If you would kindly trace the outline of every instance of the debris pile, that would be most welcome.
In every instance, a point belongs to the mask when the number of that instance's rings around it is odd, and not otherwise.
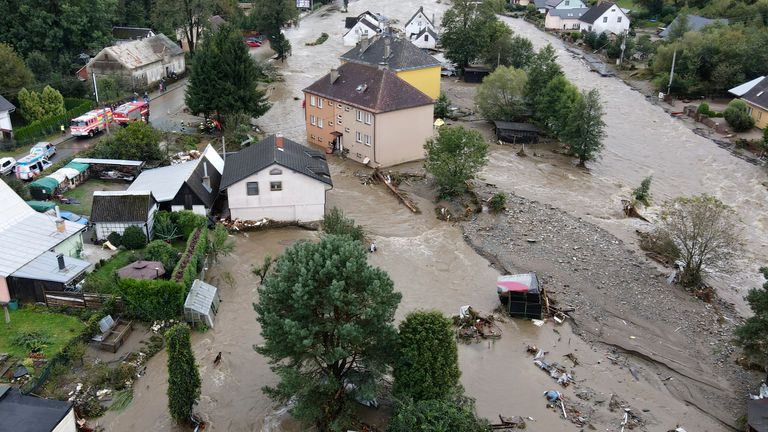
[[[270,219],[264,218],[254,221],[255,220],[229,219],[228,218],[219,220],[229,231],[254,231],[292,226],[294,226],[309,230],[318,230],[319,228],[316,223],[309,222],[287,221],[275,221]]]
[[[500,423],[492,424],[490,426],[492,430],[497,431],[510,431],[516,429],[526,429],[527,425],[526,423],[526,419],[520,416],[506,417],[499,415]],[[528,420],[533,420],[533,418],[527,417]]]
[[[534,358],[534,364],[540,369],[547,373],[563,387],[567,387],[574,382],[573,374],[567,372],[567,369],[563,366],[555,362],[550,362],[545,359],[546,352],[533,346],[528,346],[526,351],[529,353],[535,353]],[[573,354],[569,354],[568,358],[576,364],[578,364],[578,360],[574,361],[575,357]]]
[[[502,334],[502,329],[495,323],[501,319],[494,314],[483,316],[471,308],[471,306],[462,306],[459,310],[459,314],[452,317],[453,322],[457,329],[457,339],[468,343],[473,342],[478,342],[483,339],[496,339],[500,338]]]

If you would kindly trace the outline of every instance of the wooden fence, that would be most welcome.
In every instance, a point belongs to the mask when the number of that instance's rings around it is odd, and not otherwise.
[[[101,309],[104,304],[113,297],[106,294],[84,293],[57,291],[44,291],[46,305],[50,307],[68,307],[94,309]],[[116,298],[116,310],[122,310],[122,302],[120,298]]]

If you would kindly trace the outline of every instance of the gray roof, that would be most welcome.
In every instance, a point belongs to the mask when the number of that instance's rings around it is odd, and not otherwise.
[[[73,257],[64,256],[65,268],[61,271],[58,266],[57,254],[50,252],[45,252],[10,275],[13,277],[54,282],[66,284],[70,283],[89,268],[90,263]]]
[[[382,112],[388,112],[435,103],[431,98],[400,78],[394,73],[388,70],[355,63],[346,63],[337,69],[339,76],[333,83],[330,79],[330,73],[324,76],[308,87],[304,91],[360,108],[377,113]]]
[[[764,78],[764,79],[755,85],[748,91],[741,96],[741,99],[750,103],[758,106],[764,109],[768,110],[768,78]]]
[[[187,309],[193,310],[202,314],[207,314],[209,313],[214,299],[217,293],[217,288],[198,279],[195,279],[185,301],[184,308]]]
[[[23,395],[18,389],[3,385],[0,389],[0,416],[3,431],[24,432],[44,432],[53,431],[72,409],[72,403]]]
[[[11,111],[15,110],[16,107],[10,102],[1,95],[0,96],[0,111]]]
[[[587,12],[583,14],[580,20],[586,23],[592,24],[596,20],[601,17],[604,13],[612,7],[619,7],[612,3],[608,2],[604,2],[595,5],[590,8]]]
[[[271,135],[259,142],[243,149],[236,153],[227,156],[224,174],[221,183],[220,189],[224,190],[234,184],[274,164],[282,166],[332,186],[330,174],[324,153],[310,148],[283,137],[283,150],[279,150],[276,145],[275,135]]]
[[[221,177],[218,164],[211,161],[204,155],[197,159],[159,168],[143,171],[129,187],[126,191],[151,191],[157,202],[165,202],[173,200],[185,183],[207,207],[210,208],[218,194],[219,184]],[[210,180],[211,188],[209,191],[203,184],[203,179],[206,169]]]
[[[4,246],[0,251],[0,277],[6,276],[14,272],[47,251],[84,230],[86,226],[67,221],[63,221],[64,227],[63,233],[58,231],[55,222],[55,217],[36,212],[25,202],[4,182],[0,181],[0,201],[3,205],[0,215],[0,245]],[[7,247],[24,245],[24,247]]]
[[[494,121],[496,129],[503,130],[535,132],[537,133],[541,131],[534,125],[529,123],[499,121]]]
[[[209,18],[209,19],[211,30],[216,31],[223,25],[227,24],[228,23],[224,18],[219,15],[214,15]]]
[[[381,35],[371,40],[367,48],[363,50],[361,43],[341,56],[340,59],[349,62],[369,65],[377,67],[384,64],[391,70],[396,71],[400,71],[427,68],[429,67],[440,66],[440,62],[407,40],[400,38],[385,35]],[[390,55],[384,58],[386,41],[390,42]]]
[[[559,4],[562,0],[534,0],[534,3],[537,9],[546,9],[553,8]]]
[[[416,39],[420,39],[425,33],[427,33],[431,35],[434,40],[438,39],[438,35],[433,30],[431,27],[426,27],[423,29],[417,34]]]
[[[725,25],[729,24],[729,20],[724,18],[718,19],[711,19],[699,16],[687,14],[688,20],[688,26],[687,24],[688,31],[699,31],[703,28],[709,25],[717,23],[725,24]],[[662,38],[666,38],[669,36],[670,30],[678,21],[680,14],[658,35]]]
[[[149,218],[151,209],[156,203],[156,202],[150,191],[93,191],[93,202],[90,221],[95,223],[102,222],[146,222]]]
[[[559,9],[554,8],[547,11],[548,15],[555,16],[562,18],[567,18],[565,19],[572,18],[577,19],[583,16],[590,8]]]
[[[98,62],[105,54],[121,63],[126,69],[134,69],[163,60],[166,55],[171,56],[175,56],[184,55],[184,51],[175,43],[162,33],[148,38],[110,46],[105,48],[90,61],[93,62]]]
[[[90,164],[114,165],[127,166],[132,166],[139,167],[145,164],[143,161],[112,159],[83,158],[76,158],[71,161],[74,162]]]
[[[745,94],[749,91],[756,85],[762,81],[766,76],[760,76],[747,82],[733,88],[729,89],[729,93],[739,97],[743,96]]]

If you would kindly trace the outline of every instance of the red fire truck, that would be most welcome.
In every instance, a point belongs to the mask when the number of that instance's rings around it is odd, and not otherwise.
[[[130,122],[139,121],[148,121],[150,113],[149,112],[149,104],[145,101],[141,101],[129,102],[119,106],[115,109],[113,119],[122,126],[127,126]]]
[[[70,126],[71,136],[87,136],[91,137],[107,128],[107,124],[113,122],[113,116],[110,108],[103,108],[90,111],[78,117],[71,120]]]

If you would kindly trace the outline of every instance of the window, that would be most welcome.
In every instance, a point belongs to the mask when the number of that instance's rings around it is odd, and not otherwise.
[[[618,17],[617,20],[618,23],[621,23],[622,21],[622,17]]]
[[[341,109],[342,107],[342,105],[341,104],[337,104],[337,108]]]
[[[317,124],[316,119],[317,118],[313,115],[310,115],[310,123],[311,125],[315,125]]]
[[[362,141],[362,135],[358,130],[356,133],[356,142],[361,143]]]
[[[364,141],[365,145],[370,146],[371,146],[371,138],[368,134],[364,135]]]
[[[358,122],[362,122],[363,120],[363,112],[359,110],[356,110],[356,119]]]
[[[323,108],[323,100],[322,98],[318,98],[318,108]]]
[[[314,96],[310,96],[310,105],[312,106],[316,106],[316,97]]]
[[[370,113],[365,113],[365,123],[369,125],[372,124],[373,118],[372,114]]]
[[[273,168],[275,169],[270,170],[269,174],[272,175],[280,175],[282,174],[282,170],[278,168]]]
[[[341,121],[340,120],[342,119],[342,115],[340,114],[337,115],[337,120]]]
[[[318,118],[318,128],[323,128],[323,120],[322,118]]]
[[[607,23],[608,19],[608,17],[603,17],[603,22],[606,23]]]
[[[259,195],[259,193],[258,182],[247,182],[247,195],[250,196]]]
[[[270,189],[272,192],[277,191],[282,191],[282,182],[280,181],[276,181],[274,182],[270,182]]]
[[[568,6],[569,6],[570,2],[569,0],[565,0],[565,4],[563,5]]]
[[[424,39],[424,41],[428,41],[429,39],[428,34],[425,34]]]

